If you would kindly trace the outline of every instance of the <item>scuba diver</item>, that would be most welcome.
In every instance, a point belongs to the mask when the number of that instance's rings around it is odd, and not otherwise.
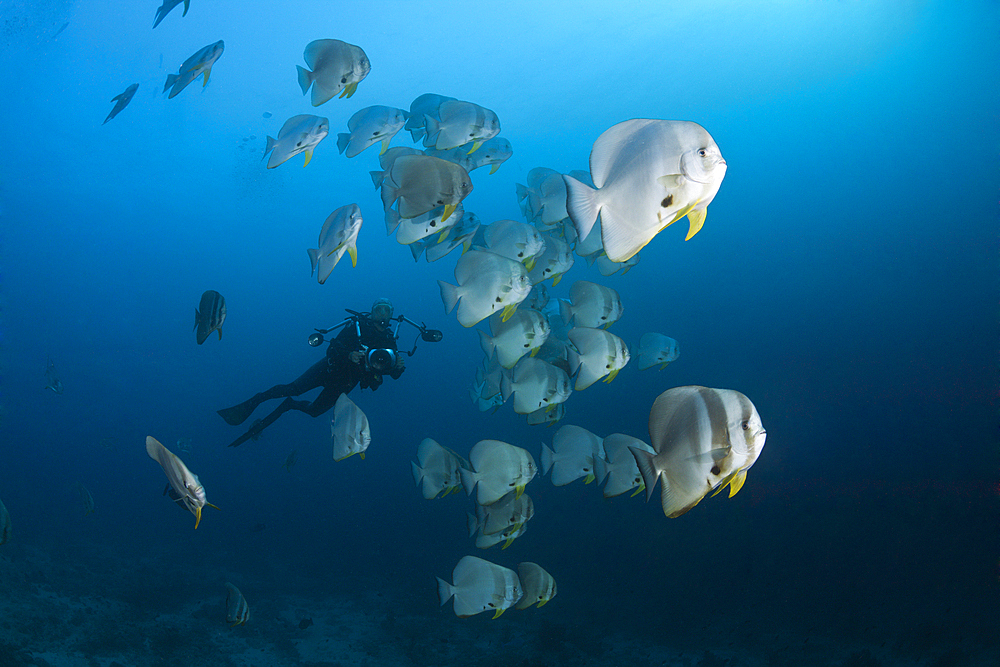
[[[317,329],[307,340],[315,348],[324,342],[323,335],[341,328],[340,334],[330,340],[325,357],[305,371],[299,378],[288,384],[276,385],[237,405],[216,411],[230,425],[241,425],[262,402],[275,398],[286,398],[269,415],[254,422],[248,431],[229,445],[235,447],[250,439],[257,439],[262,431],[288,410],[298,410],[316,418],[332,408],[341,394],[346,394],[359,384],[364,388],[377,389],[382,383],[385,374],[397,380],[406,369],[402,354],[412,356],[416,349],[416,341],[411,351],[397,350],[397,335],[399,324],[405,321],[419,330],[421,339],[428,342],[440,342],[442,335],[441,331],[429,329],[401,315],[393,319],[393,306],[387,298],[380,298],[373,303],[370,314],[345,309],[351,315],[342,322],[328,329]],[[324,388],[312,402],[290,398],[318,387]],[[395,330],[390,330],[389,325],[394,319],[397,323]]]

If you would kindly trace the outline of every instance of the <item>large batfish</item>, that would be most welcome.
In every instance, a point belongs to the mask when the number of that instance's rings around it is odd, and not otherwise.
[[[522,587],[523,596],[514,607],[518,609],[525,609],[537,603],[537,608],[541,607],[557,595],[557,587],[553,577],[545,570],[536,564],[529,562],[523,562],[518,565],[518,574]]]
[[[402,128],[408,115],[407,111],[401,109],[379,105],[375,105],[360,110],[353,115],[348,122],[349,133],[339,133],[337,143],[340,152],[351,158],[356,156],[369,147],[377,143],[382,142],[380,155],[385,153],[393,136]]]
[[[278,134],[277,140],[267,135],[265,148],[262,159],[270,153],[267,168],[273,169],[299,153],[305,153],[304,167],[309,164],[315,148],[329,133],[329,122],[327,118],[306,114],[290,117],[284,124]]]
[[[200,523],[202,508],[206,505],[220,509],[207,501],[205,491],[197,476],[190,471],[181,460],[153,437],[147,435],[146,442],[146,451],[151,458],[161,465],[174,492],[178,498],[191,513],[195,515],[196,519],[195,530]]]
[[[318,249],[307,249],[313,272],[317,274],[319,284],[324,284],[334,268],[345,252],[349,253],[353,267],[357,265],[357,237],[363,222],[360,209],[357,204],[350,204],[339,208],[328,216],[319,234]]]
[[[486,611],[494,611],[494,619],[500,616],[504,610],[514,605],[521,599],[522,593],[517,573],[509,569],[473,556],[464,556],[453,570],[452,585],[438,577],[438,591],[441,606],[454,596],[454,610],[457,617],[464,618]]]
[[[224,43],[222,39],[215,43],[204,47],[188,58],[180,67],[178,74],[168,74],[163,92],[170,90],[168,99],[173,98],[193,81],[204,73],[204,79],[203,88],[208,83],[212,67],[224,51]]]
[[[481,505],[492,505],[513,489],[519,497],[523,492],[525,487],[534,477],[537,471],[535,460],[527,450],[507,443],[495,440],[483,440],[476,443],[470,451],[469,459],[470,469],[459,469],[463,486],[469,495],[476,491],[476,502]]]
[[[356,90],[359,82],[365,78],[370,71],[371,65],[364,51],[360,47],[335,39],[321,39],[309,43],[304,50],[304,58],[311,71],[296,65],[298,81],[304,96],[312,85],[311,104],[318,107],[340,93],[341,98],[352,96]]]
[[[502,318],[505,322],[515,312],[518,305],[530,292],[531,286],[524,264],[490,252],[473,250],[464,254],[457,262],[455,272],[457,286],[439,280],[441,295],[447,314],[458,306],[457,316],[459,323],[468,328],[496,312],[502,312]]]
[[[221,328],[226,318],[226,309],[225,298],[215,290],[207,290],[201,297],[199,308],[196,309],[194,329],[197,333],[197,344],[203,344],[212,331],[216,331],[220,341],[222,337]]]
[[[334,415],[331,421],[331,433],[333,445],[333,457],[335,461],[340,461],[358,453],[361,459],[365,459],[365,453],[371,442],[369,421],[361,409],[345,394],[341,394],[334,407]]]
[[[404,155],[395,159],[381,184],[383,207],[388,210],[398,199],[398,213],[401,218],[412,218],[442,206],[445,208],[442,221],[447,220],[461,201],[474,189],[468,173],[463,167],[446,160],[424,155]]]
[[[711,491],[719,492],[728,485],[731,498],[739,491],[746,479],[746,472],[756,461],[764,445],[766,434],[756,408],[748,398],[738,391],[697,386],[685,386],[667,390],[656,399],[650,412],[649,427],[653,454],[636,447],[630,447],[643,478],[648,502],[658,480],[662,479],[661,500],[664,513],[669,519],[681,516],[695,506]]]
[[[686,215],[690,221],[686,241],[701,229],[706,217],[706,209],[717,193],[728,167],[715,141],[703,127],[694,122],[647,119],[632,119],[618,124],[605,131],[593,145],[589,165],[596,190],[570,176],[564,176],[568,192],[567,209],[581,238],[586,238],[600,213],[603,245],[609,258],[616,263],[630,258],[650,241],[658,232]]]

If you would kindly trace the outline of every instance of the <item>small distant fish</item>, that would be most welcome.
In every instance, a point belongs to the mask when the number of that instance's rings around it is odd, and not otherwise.
[[[504,322],[500,313],[493,314],[489,319],[492,336],[480,330],[479,334],[481,346],[487,357],[495,354],[499,363],[503,368],[511,369],[524,354],[534,355],[545,342],[550,334],[550,328],[547,319],[538,311],[525,308],[520,308]]]
[[[203,88],[208,83],[212,67],[223,53],[224,49],[224,43],[222,39],[215,43],[204,47],[188,58],[180,67],[178,74],[168,74],[163,92],[171,91],[168,96],[169,100],[174,97],[198,77],[204,74]]]
[[[109,113],[102,125],[114,118],[128,105],[138,88],[139,83],[133,83],[126,88],[123,92],[111,99],[111,102],[117,102]]]
[[[544,248],[534,259],[534,266],[529,271],[529,278],[534,286],[551,277],[553,286],[558,285],[562,277],[574,264],[574,260],[570,246],[565,240],[550,233],[540,235],[544,242]]]
[[[281,467],[285,468],[290,474],[291,468],[296,464],[296,458],[297,450],[292,450],[287,456],[285,461]]]
[[[630,360],[630,353],[626,344],[620,337],[602,329],[583,327],[576,327],[570,330],[568,336],[575,349],[570,349],[569,364],[575,378],[574,390],[581,391],[604,377],[604,383],[610,383]]]
[[[233,627],[247,623],[250,617],[249,607],[247,601],[237,587],[228,582],[225,585],[227,589],[227,596],[226,600],[227,612],[226,621]]]
[[[80,498],[81,503],[83,507],[84,515],[85,517],[95,512],[95,504],[92,496],[88,489],[81,483],[77,482],[74,486]]]
[[[272,117],[272,114],[269,112],[263,112],[262,117],[266,119],[268,119]]]
[[[176,445],[179,451],[188,453],[187,452],[191,452],[192,438],[183,437],[176,440]]]
[[[501,391],[504,401],[514,397],[514,411],[519,414],[529,414],[540,409],[554,409],[554,406],[565,401],[573,391],[571,382],[566,372],[562,369],[538,358],[522,357],[511,371],[502,376]]]
[[[396,159],[404,155],[422,155],[423,153],[417,149],[411,147],[399,146],[390,148],[379,155],[379,161],[382,171],[369,171],[376,189],[380,188],[387,175]],[[391,234],[393,230],[387,228],[387,234]]]
[[[457,320],[465,327],[471,327],[495,312],[502,312],[502,318],[505,322],[516,310],[518,305],[528,294],[531,288],[526,269],[522,263],[489,252],[473,250],[462,255],[456,264],[455,275],[457,286],[438,280],[445,311],[449,313],[457,307]]]
[[[617,433],[608,436],[603,440],[604,458],[596,457],[594,471],[598,484],[604,484],[603,495],[608,498],[620,495],[634,489],[633,496],[645,491],[645,485],[631,450],[633,448],[655,454],[651,446],[633,437]]]
[[[715,141],[703,127],[694,122],[647,119],[633,119],[614,125],[599,136],[591,151],[590,169],[595,189],[570,176],[564,177],[567,189],[567,208],[581,239],[586,237],[600,214],[604,250],[613,262],[623,262],[640,250],[661,230],[685,216],[689,219],[689,229],[685,241],[691,238],[703,227],[707,208],[716,195],[726,174],[727,166]]]
[[[308,165],[311,159],[314,149],[329,134],[329,122],[327,118],[313,115],[304,114],[290,117],[283,125],[278,134],[277,140],[267,135],[265,148],[262,159],[270,153],[267,168],[272,169],[282,164],[289,159],[300,153],[305,153],[304,167]]]
[[[661,370],[679,357],[679,346],[676,340],[662,334],[652,332],[648,332],[641,337],[637,354],[637,362],[639,370],[644,370],[659,364]]]
[[[196,311],[194,328],[197,332],[196,338],[199,345],[204,343],[212,331],[216,331],[220,341],[222,337],[222,326],[226,318],[226,310],[225,297],[213,290],[208,290],[202,294],[199,307]]]
[[[7,509],[0,499],[0,545],[7,543],[10,539],[12,535],[11,517]]]
[[[454,596],[454,610],[457,617],[464,618],[486,611],[494,611],[494,620],[521,599],[522,593],[518,575],[514,571],[473,556],[464,556],[453,570],[452,585],[438,577],[438,592],[441,606]]]
[[[528,175],[528,186],[516,184],[516,190],[518,198],[522,203],[522,211],[528,221],[546,227],[551,227],[568,216],[566,205],[567,197],[567,190],[562,174],[554,170],[542,167],[531,169]]]
[[[299,84],[304,96],[312,85],[311,105],[315,107],[327,102],[339,93],[341,98],[350,98],[356,90],[358,85],[370,72],[371,65],[365,53],[360,47],[335,39],[321,39],[309,43],[304,50],[304,58],[311,71],[296,65]]]
[[[197,476],[193,474],[177,456],[165,448],[161,443],[151,436],[146,437],[146,450],[148,455],[162,467],[172,488],[180,502],[196,517],[195,530],[200,522],[202,508],[206,505],[219,509],[207,501],[205,491]]]
[[[401,218],[416,217],[440,206],[446,207],[441,220],[447,220],[460,202],[472,192],[473,186],[467,171],[460,166],[448,161],[424,155],[404,155],[395,159],[382,182],[382,199],[384,207],[388,209],[398,201],[398,213]]]
[[[424,154],[455,162],[470,172],[485,165],[491,165],[490,174],[494,174],[504,162],[512,156],[513,151],[510,143],[506,138],[495,137],[484,142],[474,154],[470,154],[464,145],[444,151],[439,151],[435,149],[425,149]]]
[[[463,205],[459,203],[454,209],[449,217],[445,220],[446,207],[437,207],[423,214],[410,218],[401,218],[391,209],[386,211],[387,230],[390,225],[390,217],[395,221],[397,243],[409,245],[430,237],[434,243],[439,242],[453,225],[461,221],[465,213]]]
[[[481,225],[480,218],[474,213],[463,210],[463,216],[442,235],[437,241],[426,249],[426,258],[429,263],[439,260],[458,247],[462,247],[462,254],[469,251],[473,240]]]
[[[611,288],[584,280],[577,280],[570,289],[571,302],[560,301],[560,315],[566,323],[573,323],[578,327],[603,328],[607,329],[623,315],[623,307],[620,296],[617,291]]]
[[[386,152],[393,137],[404,125],[408,112],[398,108],[376,105],[359,110],[348,121],[348,133],[339,133],[337,144],[340,152],[351,158],[356,156],[369,147],[377,143],[382,142],[380,155]]]
[[[316,273],[319,284],[324,284],[345,252],[349,253],[353,266],[357,266],[357,238],[363,222],[360,209],[357,204],[351,204],[340,207],[329,215],[324,223],[319,234],[318,249],[307,249],[312,268],[311,273]]]
[[[414,142],[420,141],[425,135],[425,121],[427,116],[437,116],[439,107],[446,101],[455,100],[454,98],[431,93],[425,93],[414,99],[410,106],[408,118],[404,126],[405,130],[410,132]]]
[[[365,459],[365,453],[371,442],[370,427],[367,417],[355,403],[345,394],[341,394],[334,407],[334,415],[331,421],[331,432],[333,443],[333,457],[335,461],[340,461],[358,453],[361,459]]]
[[[430,438],[424,438],[418,446],[417,457],[419,464],[411,462],[411,469],[416,485],[421,487],[422,494],[425,499],[433,499],[437,497],[443,497],[462,489],[459,469],[469,466],[468,462],[459,455]]]
[[[755,406],[747,397],[738,391],[685,385],[665,391],[654,401],[649,418],[649,429],[653,454],[635,447],[630,448],[644,480],[647,502],[652,495],[657,481],[662,479],[661,501],[664,514],[670,518],[681,516],[695,506],[711,491],[717,493],[729,485],[731,498],[742,488],[749,468],[755,463],[765,443],[766,434]]]
[[[183,1],[184,7],[182,17],[185,16],[189,8],[189,4],[190,0],[163,0],[163,4],[157,9],[154,19],[153,29],[155,29],[167,14],[175,7]]]
[[[538,608],[542,607],[549,601],[556,596],[557,588],[554,578],[546,571],[535,563],[523,562],[518,565],[518,574],[523,594],[520,600],[515,605],[515,609],[525,609],[537,603]]]
[[[65,22],[57,31],[52,37],[53,40],[59,36],[69,25],[69,22]]]
[[[566,413],[565,403],[561,402],[550,408],[540,408],[526,415],[526,420],[529,425],[545,425],[550,427],[564,418]]]
[[[500,122],[495,112],[473,103],[456,100],[448,100],[441,103],[435,112],[424,115],[425,133],[422,144],[427,148],[446,150],[471,143],[468,153],[473,153],[486,141],[496,136],[500,131]]]
[[[53,362],[49,356],[48,358],[45,372],[46,384],[46,388],[57,394],[62,394],[64,391],[64,386],[58,375]]]
[[[519,495],[514,491],[510,491],[495,503],[487,506],[477,505],[476,510],[477,524],[482,534],[488,535],[516,532],[534,516],[534,507],[532,499],[525,492]]]
[[[463,486],[469,496],[476,490],[476,502],[480,505],[492,505],[513,489],[519,497],[523,492],[525,487],[534,477],[537,471],[537,466],[531,454],[525,449],[498,440],[481,440],[474,445],[469,454],[470,469],[461,469],[460,474]]]
[[[551,481],[556,486],[563,486],[581,478],[585,479],[585,484],[589,484],[595,480],[595,459],[604,457],[602,438],[583,428],[573,425],[564,425],[554,435],[552,449],[543,443],[541,452],[542,474],[548,474],[551,470]]]

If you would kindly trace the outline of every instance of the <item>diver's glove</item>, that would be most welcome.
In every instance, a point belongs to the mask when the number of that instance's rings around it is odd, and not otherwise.
[[[361,364],[364,358],[363,352],[359,350],[355,350],[348,354],[348,358],[352,363],[357,364]]]

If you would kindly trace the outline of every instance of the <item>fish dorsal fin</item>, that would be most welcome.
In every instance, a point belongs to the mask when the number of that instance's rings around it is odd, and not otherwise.
[[[608,176],[623,159],[628,159],[635,151],[632,141],[635,134],[647,126],[658,121],[647,119],[633,119],[619,123],[605,131],[594,144],[590,158],[590,167],[592,179],[596,189],[604,186]]]

